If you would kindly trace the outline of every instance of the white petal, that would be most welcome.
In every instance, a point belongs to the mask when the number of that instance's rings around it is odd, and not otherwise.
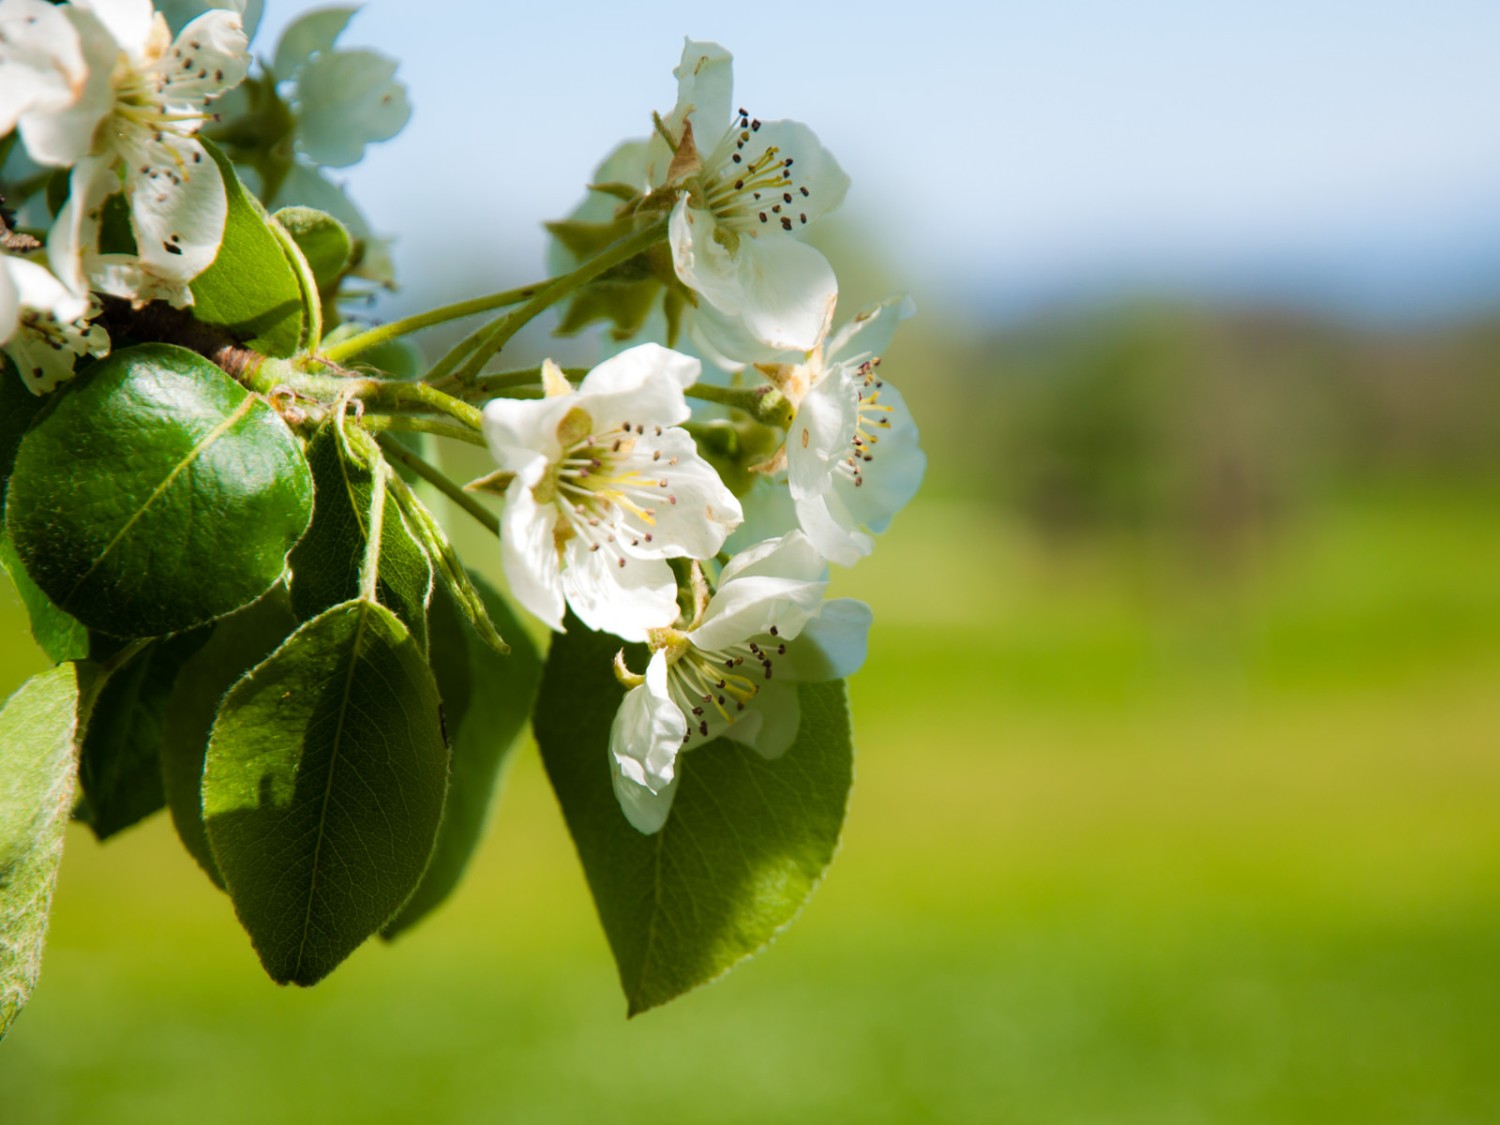
[[[556,429],[564,416],[579,403],[574,395],[527,400],[495,399],[484,405],[483,428],[490,452],[502,469],[512,472],[523,472],[539,459],[545,464],[557,462],[563,456]]]
[[[833,487],[833,465],[851,455],[858,419],[858,391],[852,372],[841,364],[825,371],[804,395],[788,433],[786,445],[788,481],[793,499],[803,499],[824,493]]]
[[[641,454],[639,470],[646,477],[658,472],[669,485],[663,492],[663,501],[657,505],[652,542],[627,549],[640,556],[708,558],[718,553],[728,535],[742,520],[741,506],[710,464],[698,455],[691,435],[673,426],[648,442],[644,436],[636,450]],[[653,460],[645,452],[649,449],[661,452],[660,460]]]
[[[849,677],[860,669],[866,658],[872,614],[868,605],[855,599],[840,598],[826,601],[776,663],[776,675],[799,682],[821,682]]]
[[[89,157],[79,161],[70,174],[68,197],[59,211],[47,239],[48,263],[54,275],[73,292],[82,293],[89,289],[88,261],[97,255],[100,215],[105,198],[119,189],[119,181],[107,158]]]
[[[134,307],[140,307],[153,301],[164,301],[178,308],[186,308],[194,303],[188,282],[177,279],[163,278],[148,270],[139,258],[133,255],[115,254],[104,255],[92,254],[87,258],[88,284],[97,292],[130,300]]]
[[[23,326],[4,346],[4,350],[14,363],[24,385],[35,395],[47,394],[72,377],[76,354],[70,350],[54,348],[47,340]]]
[[[733,77],[732,54],[717,43],[686,39],[680,63],[672,72],[678,80],[678,101],[667,121],[675,136],[685,118],[691,116],[697,144],[701,150],[714,145],[731,123]]]
[[[581,393],[609,393],[635,391],[658,379],[664,380],[680,392],[696,382],[701,371],[700,360],[652,343],[647,343],[630,348],[605,361],[590,371],[578,388]],[[652,413],[653,420],[662,421],[658,414]],[[682,419],[674,417],[673,423]]]
[[[9,340],[19,325],[20,305],[19,290],[11,272],[18,259],[0,255],[0,345]]]
[[[721,649],[769,632],[773,625],[781,636],[789,640],[796,637],[821,602],[826,589],[825,564],[800,533],[793,532],[779,540],[770,541],[737,556],[723,572],[717,592],[711,598],[701,625],[688,635],[695,646],[706,651]]]
[[[829,561],[850,568],[873,551],[874,542],[871,536],[858,529],[857,522],[835,494],[831,491],[794,501],[800,527],[820,554]]]
[[[712,305],[728,316],[737,317],[741,310],[742,296],[737,263],[727,248],[714,238],[716,223],[711,212],[690,207],[685,193],[675,205],[669,220],[669,240],[676,274],[683,284],[699,293]]]
[[[725,732],[724,736],[750,747],[769,761],[781,757],[793,743],[800,725],[800,702],[795,684],[773,680],[759,685],[759,690],[743,716]],[[778,659],[777,670],[779,675],[782,662]]]
[[[854,361],[881,356],[889,347],[898,323],[915,315],[915,303],[910,296],[898,296],[886,299],[872,308],[863,310],[841,327],[825,346],[825,359],[829,365],[841,361]]]
[[[73,8],[93,13],[108,30],[119,48],[127,53],[135,64],[141,62],[155,31],[156,12],[150,0],[74,0]]]
[[[49,270],[33,261],[8,256],[4,261],[17,288],[20,304],[27,309],[43,311],[60,321],[71,322],[83,317],[89,308],[87,295],[72,292],[57,279]]]
[[[895,514],[909,502],[918,490],[925,472],[926,457],[920,446],[916,424],[899,391],[888,381],[879,390],[880,404],[892,407],[887,416],[891,427],[877,431],[879,442],[872,447],[874,460],[864,465],[862,486],[856,488],[845,476],[839,478],[835,491],[859,525],[877,533],[884,531]]]
[[[19,122],[20,135],[31,158],[41,164],[65,166],[75,164],[91,151],[96,131],[103,118],[112,110],[114,97],[111,78],[119,53],[118,44],[105,26],[92,12],[74,7],[57,9],[66,14],[75,33],[87,72],[74,100],[64,107],[21,114]]]
[[[217,164],[208,157],[197,140],[164,132],[146,145],[143,163],[128,166],[126,187],[140,260],[154,275],[187,282],[209,268],[218,252],[228,211],[225,189]],[[149,167],[151,171],[142,176],[140,167]]]
[[[569,539],[564,549],[564,563],[561,575],[562,587],[569,606],[582,622],[593,630],[611,633],[627,641],[644,642],[649,629],[670,625],[678,614],[675,577],[669,565],[661,559],[630,558],[620,567],[620,557],[603,548],[592,552],[580,539]]]
[[[660,651],[653,655],[643,684],[627,692],[615,716],[610,733],[609,756],[614,792],[626,817],[637,830],[649,834],[658,831],[666,821],[677,784],[675,761],[687,730],[683,714],[667,695],[666,652]]]
[[[23,113],[52,113],[71,105],[82,93],[87,72],[77,32],[62,10],[42,0],[6,0],[0,4],[0,137],[11,131]]]
[[[803,351],[773,348],[753,336],[739,318],[726,315],[705,301],[697,307],[689,323],[689,330],[695,343],[708,361],[725,370],[737,370],[751,364],[796,363],[806,358]]]
[[[273,65],[273,70],[278,80],[295,80],[299,68],[314,54],[330,51],[356,11],[358,7],[333,7],[316,9],[304,14],[288,24],[277,43]]]
[[[777,120],[764,122],[754,136],[753,148],[747,147],[746,157],[772,147],[777,148],[777,159],[791,159],[792,182],[796,215],[792,219],[801,227],[800,216],[805,214],[808,224],[839,206],[846,196],[850,181],[832,155],[822,145],[809,127],[797,121]],[[798,189],[807,188],[807,193],[804,197]]]
[[[249,65],[248,42],[239,13],[216,9],[204,13],[185,26],[158,68],[167,78],[161,95],[164,103],[184,113],[202,111],[206,104],[224,92],[239,85],[247,75]],[[195,133],[202,122],[184,123],[182,128]]]
[[[741,238],[737,257],[739,286],[741,294],[739,312],[749,332],[770,347],[808,351],[816,347],[829,326],[838,295],[837,281],[829,263],[819,250],[790,238],[768,232],[761,238]]]
[[[297,142],[302,152],[315,163],[339,168],[357,163],[363,156],[366,145],[394,137],[405,125],[412,114],[405,87],[394,79],[397,62],[372,50],[349,50],[320,54],[302,67],[297,86],[298,108]]]
[[[501,555],[502,567],[514,597],[525,608],[554,631],[563,631],[564,602],[558,553],[554,536],[557,511],[552,504],[537,505],[530,489],[547,466],[539,458],[528,473],[516,477],[507,490],[505,507],[501,517]]]

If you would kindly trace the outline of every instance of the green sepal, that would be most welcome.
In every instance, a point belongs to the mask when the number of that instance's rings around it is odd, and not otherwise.
[[[374,494],[374,473],[390,471],[375,444],[354,431],[354,423],[330,418],[314,435],[305,450],[316,488],[315,518],[290,556],[292,607],[300,619],[308,620],[334,605],[354,598],[361,592],[361,569],[365,558]],[[378,600],[400,617],[425,652],[427,645],[427,608],[433,585],[433,567],[423,546],[408,525],[393,492],[384,489],[376,591]]]

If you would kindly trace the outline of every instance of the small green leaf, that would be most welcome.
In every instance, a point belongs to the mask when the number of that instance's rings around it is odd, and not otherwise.
[[[441,728],[437,688],[419,647],[399,619],[377,603],[361,599],[338,605],[306,624],[228,692],[212,731],[203,780],[203,809],[213,853],[239,915],[269,975],[278,982],[311,985],[324,977],[393,916],[415,889],[429,861],[441,817],[448,776],[448,754]]]
[[[294,240],[304,256],[315,278],[320,293],[331,294],[352,254],[352,239],[344,225],[326,212],[303,206],[283,207],[272,216]]]
[[[567,632],[554,638],[539,693],[534,729],[546,769],[572,835],[617,965],[632,1016],[714,979],[759,950],[794,919],[820,879],[836,849],[852,781],[853,752],[843,682],[800,685],[801,723],[796,741],[782,758],[770,762],[741,745],[719,739],[679,757],[680,784],[666,825],[655,835],[641,835],[625,820],[613,793],[607,756],[610,727],[623,692],[610,668],[619,640],[591,632],[570,617]]]
[[[302,285],[262,204],[243,187],[229,159],[209,141],[202,142],[222,174],[228,202],[228,212],[219,252],[212,265],[190,283],[194,298],[193,316],[204,323],[222,326],[252,349],[276,357],[291,356],[301,347],[308,329]]]
[[[196,631],[146,643],[144,648],[111,673],[100,689],[90,712],[79,761],[79,779],[86,802],[86,820],[101,842],[161,809],[165,802],[160,755],[168,701],[179,671],[207,639],[207,630]]]
[[[161,752],[162,779],[168,808],[183,844],[217,886],[224,888],[204,827],[201,790],[209,734],[224,696],[240,678],[277,648],[298,626],[284,586],[277,586],[260,600],[215,624],[212,637],[176,677],[163,724]]]
[[[380,471],[387,471],[376,447],[354,450],[344,441],[332,420],[320,427],[307,446],[307,457],[316,488],[315,518],[290,557],[292,607],[304,621],[359,594],[361,569],[366,550],[374,488],[374,458]],[[433,570],[427,554],[409,528],[393,495],[385,490],[378,566],[377,599],[400,617],[425,652],[427,645],[427,605],[433,586]]]
[[[82,659],[89,651],[89,631],[75,619],[58,608],[31,580],[14,549],[7,530],[0,526],[0,566],[9,576],[28,615],[31,632],[38,645],[53,663]]]
[[[0,714],[0,1040],[5,1035],[29,997],[38,979],[52,899],[63,848],[63,839],[76,784],[76,742],[80,702],[92,675],[90,667],[66,664],[33,677],[9,698]]]
[[[180,631],[220,617],[255,600],[281,578],[287,555],[311,519],[312,482],[298,442],[274,410],[200,356],[181,347],[151,343],[113,353],[59,393],[58,401],[26,434],[18,453],[8,495],[7,523],[18,554],[31,578],[62,609],[92,629],[120,636],[153,636]]]
[[[431,609],[431,663],[443,704],[452,757],[450,788],[432,860],[417,890],[382,932],[389,939],[409,929],[447,898],[459,881],[480,841],[502,768],[528,718],[541,672],[540,655],[501,596],[475,576],[474,581],[490,614],[512,640],[510,656],[502,656],[476,634],[445,588],[435,595]]]

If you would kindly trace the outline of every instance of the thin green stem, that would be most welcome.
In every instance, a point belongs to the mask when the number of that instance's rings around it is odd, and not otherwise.
[[[338,363],[372,347],[437,324],[520,303],[532,296],[547,283],[537,283],[455,303],[393,321],[387,324],[373,327],[343,340],[319,353],[316,358]]]
[[[362,418],[363,427],[373,432],[415,432],[431,434],[483,447],[487,444],[483,436],[449,421],[408,415],[387,415],[375,414],[367,411]]]
[[[536,388],[541,386],[541,367],[503,372],[480,376],[461,390],[461,397],[467,400],[484,400],[495,397],[502,397],[505,392],[523,388]],[[575,384],[588,374],[589,369],[580,367],[560,368],[565,377]]]
[[[648,250],[665,236],[668,218],[664,215],[642,229],[618,241],[568,274],[553,279],[524,304],[475,334],[478,342],[469,356],[453,375],[443,377],[462,386],[472,382],[486,363],[526,324],[555,303],[612,268]]]
[[[496,536],[500,534],[500,524],[496,516],[434,466],[394,441],[377,438],[382,450],[389,459],[397,462],[419,477],[431,484]]]
[[[377,380],[355,380],[354,396],[377,409],[392,409],[445,414],[477,433],[482,427],[482,412],[474,406],[426,384]]]

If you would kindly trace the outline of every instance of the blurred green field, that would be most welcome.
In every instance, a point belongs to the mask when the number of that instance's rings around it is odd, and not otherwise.
[[[1500,489],[1375,488],[1286,521],[1228,569],[1110,532],[1063,548],[1003,507],[940,485],[902,517],[874,557],[838,581],[878,610],[869,666],[853,683],[860,774],[843,851],[801,920],[768,952],[715,985],[628,1023],[583,881],[532,749],[520,756],[478,867],[450,906],[394,947],[369,946],[314,991],[278,990],[261,973],[228,905],[180,849],[161,816],[104,848],[72,830],[42,984],[0,1052],[0,1121],[13,1125],[55,1122],[488,1121],[1487,1122],[1500,1118],[1500,816]],[[11,641],[0,664],[6,691],[39,662]],[[10,593],[0,603],[2,635],[18,635]]]

